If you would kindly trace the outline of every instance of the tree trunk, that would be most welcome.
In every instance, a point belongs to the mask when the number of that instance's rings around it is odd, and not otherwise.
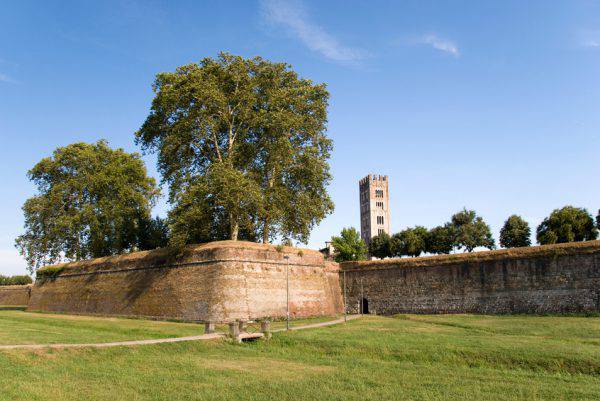
[[[239,224],[237,220],[231,214],[230,216],[230,228],[231,226],[230,235],[230,239],[237,242],[239,230]]]
[[[269,218],[270,217],[266,216],[263,223],[263,236],[262,240],[264,244],[267,244],[269,241]]]

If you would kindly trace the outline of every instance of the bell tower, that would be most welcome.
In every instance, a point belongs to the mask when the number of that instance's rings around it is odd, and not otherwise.
[[[389,187],[389,183],[388,176],[374,175],[371,174],[359,181],[360,207],[361,229],[361,237],[368,246],[372,238],[384,232],[390,235]]]

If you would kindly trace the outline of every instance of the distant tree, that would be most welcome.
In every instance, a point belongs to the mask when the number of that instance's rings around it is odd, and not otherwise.
[[[391,237],[387,233],[383,232],[383,233],[379,235],[372,238],[369,244],[369,253],[370,255],[381,259],[394,256],[394,245]]]
[[[477,216],[476,211],[464,209],[452,216],[451,223],[451,227],[453,231],[455,248],[464,248],[467,252],[471,252],[478,247],[484,247],[491,249],[495,249],[495,243],[489,226],[485,223],[481,217]]]
[[[29,271],[33,272],[42,265],[55,263],[63,259],[74,260],[111,255],[137,248],[141,220],[149,219],[151,208],[159,192],[156,188],[154,179],[148,177],[145,166],[139,155],[126,153],[122,149],[112,150],[104,140],[93,144],[77,143],[56,149],[52,157],[44,158],[28,172],[28,176],[38,188],[38,194],[26,201],[23,207],[25,218],[25,233],[16,239],[16,246],[27,261]]]
[[[23,285],[30,284],[32,283],[32,279],[31,277],[27,275],[23,275],[7,276],[0,275],[0,286],[15,285]]]
[[[425,227],[419,226],[412,228],[408,228],[394,235],[395,244],[394,248],[396,248],[394,254],[396,256],[404,256],[402,255],[417,257],[422,253],[426,252],[429,232]]]
[[[443,226],[438,226],[430,230],[427,237],[426,248],[426,252],[434,254],[449,254],[453,249],[455,241],[454,236],[454,232],[450,224]]]
[[[248,59],[222,52],[216,59],[205,58],[199,62],[179,67],[176,71],[158,74],[154,84],[155,95],[148,117],[136,135],[136,140],[145,150],[158,153],[158,168],[169,188],[169,200],[173,207],[169,215],[172,243],[179,244],[220,239],[270,240],[280,237],[306,242],[312,228],[334,209],[326,190],[331,178],[328,161],[333,143],[326,135],[328,93],[325,86],[300,77],[286,63],[273,63],[259,57]]]
[[[141,250],[148,250],[165,247],[168,245],[169,237],[169,229],[166,220],[158,216],[154,218],[140,218],[139,223],[138,238],[137,247]]]
[[[332,245],[334,249],[334,260],[338,262],[358,260],[362,260],[366,259],[368,250],[366,245],[355,228],[352,227],[348,228],[344,228],[341,232],[340,236],[336,236],[332,237]]]
[[[542,222],[537,229],[537,242],[543,245],[549,244],[591,240],[597,239],[598,234],[598,230],[595,226],[594,221],[590,213],[585,208],[578,208],[571,206],[566,206],[560,209],[556,209],[546,218]]]
[[[600,230],[600,208],[596,217],[596,225],[599,230]]]
[[[500,232],[500,245],[505,248],[526,247],[531,245],[531,230],[527,222],[519,216],[515,215],[511,215],[506,221]]]

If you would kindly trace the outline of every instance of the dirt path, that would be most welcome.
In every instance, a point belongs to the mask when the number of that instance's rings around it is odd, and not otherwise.
[[[213,333],[203,335],[183,337],[155,339],[126,341],[116,342],[77,344],[31,344],[9,345],[0,345],[0,350],[26,349],[27,350],[50,349],[81,348],[100,348],[126,346],[147,345],[167,343],[171,343],[189,341],[212,340],[226,337],[225,333]],[[290,331],[316,328],[329,326],[339,324],[345,322],[344,317],[336,320],[299,326],[290,328]],[[346,320],[352,320],[358,318],[360,315],[349,315]],[[272,332],[285,332],[286,328],[274,330]]]

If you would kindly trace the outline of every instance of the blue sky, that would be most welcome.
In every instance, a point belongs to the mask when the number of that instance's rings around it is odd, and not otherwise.
[[[22,232],[21,204],[35,192],[25,172],[55,148],[74,142],[106,138],[112,146],[138,152],[132,137],[148,113],[154,75],[223,51],[289,62],[302,76],[327,84],[331,93],[329,133],[336,143],[331,163],[334,180],[330,189],[337,210],[314,230],[309,246],[315,248],[346,225],[359,227],[358,180],[370,172],[390,175],[392,231],[419,224],[431,227],[447,221],[452,213],[465,206],[476,210],[492,227],[496,238],[503,222],[513,212],[522,215],[534,227],[555,208],[570,204],[596,211],[600,206],[598,151],[600,147],[600,3],[591,1],[436,1],[296,1],[169,1],[82,2],[23,1],[3,3],[0,21],[0,177],[3,189],[0,198],[0,274],[25,273],[25,266],[13,246],[14,238]],[[145,156],[150,173],[156,176],[154,157]],[[163,216],[167,207],[163,202],[154,212]]]

